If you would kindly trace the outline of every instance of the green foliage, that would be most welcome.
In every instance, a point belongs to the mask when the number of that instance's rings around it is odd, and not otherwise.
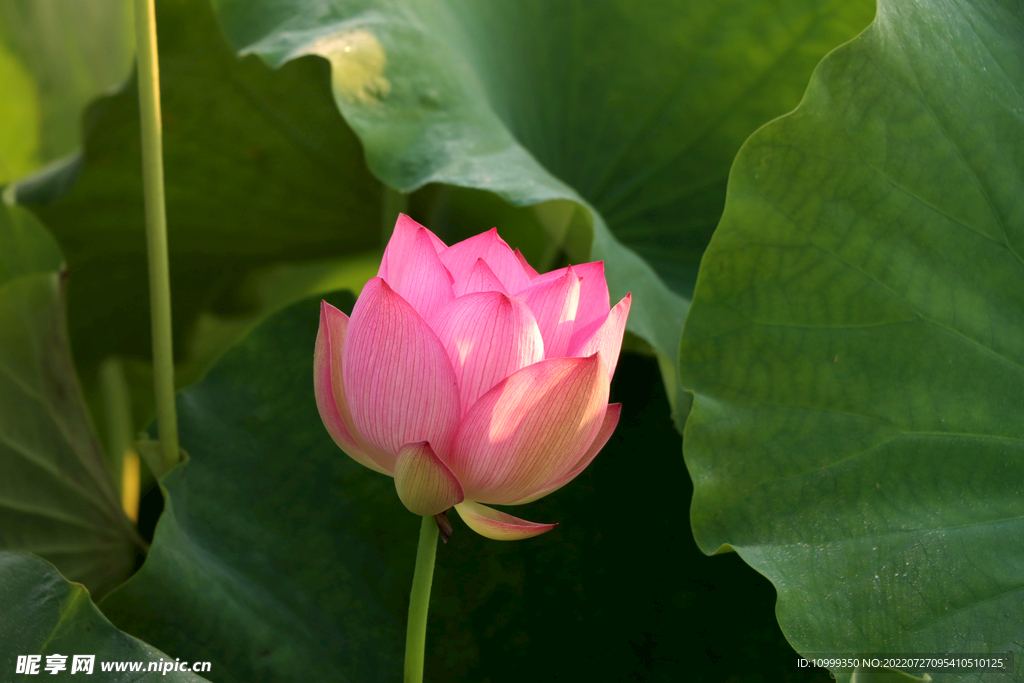
[[[356,289],[375,272],[381,243],[381,187],[363,167],[361,146],[339,117],[326,86],[326,65],[315,59],[300,60],[275,73],[254,58],[238,61],[221,39],[207,4],[201,0],[162,2],[158,19],[174,337],[179,386],[189,384],[225,349],[269,311],[314,292],[345,286]],[[137,97],[134,81],[122,93],[98,102],[88,111],[84,169],[69,193],[61,198],[63,176],[19,188],[19,202],[53,204],[33,207],[59,241],[68,262],[69,325],[75,357],[94,415],[99,415],[98,367],[110,354],[123,358],[139,429],[153,415],[150,330]]]
[[[6,183],[76,151],[81,143],[81,112],[92,99],[120,85],[128,75],[134,51],[134,42],[131,29],[131,0],[93,0],[67,3],[62,0],[0,0],[0,139],[0,184]]]
[[[876,21],[863,35],[823,60],[799,109],[751,136],[734,163],[726,211],[704,259],[680,353],[682,381],[694,390],[695,401],[684,436],[687,462],[695,482],[692,520],[697,541],[707,553],[727,543],[778,587],[778,618],[793,647],[802,652],[997,652],[1020,648],[1024,554],[1015,540],[1024,530],[1024,202],[1023,126],[1024,24],[1018,3],[991,0],[884,1]]]
[[[311,345],[315,340],[319,307],[312,301],[275,316],[224,357],[202,383],[181,393],[178,403],[181,443],[193,458],[163,479],[167,499],[149,558],[139,574],[102,604],[105,612],[121,628],[171,651],[188,653],[189,658],[214,661],[223,681],[394,680],[401,669],[405,606],[419,522],[399,502],[391,479],[369,472],[339,451],[321,425],[312,393]]]
[[[534,206],[546,246],[564,248],[571,261],[604,259],[613,300],[634,293],[628,328],[651,344],[668,363],[666,380],[671,387],[679,337],[700,255],[720,214],[729,164],[740,144],[756,127],[796,105],[814,63],[831,48],[852,36],[870,20],[872,3],[793,0],[767,5],[742,1],[715,2],[599,3],[540,0],[512,3],[477,0],[395,3],[366,0],[214,0],[227,35],[242,53],[257,53],[276,66],[303,54],[319,54],[331,62],[334,99],[365,147],[369,168],[385,183],[408,193],[431,182],[489,191],[514,206]],[[523,248],[527,256],[543,262],[544,253]]]
[[[716,651],[742,663],[738,674],[788,679],[796,661],[770,623],[770,588],[735,556],[698,557],[682,518],[688,488],[667,406],[686,424],[686,461],[696,485],[690,521],[703,551],[733,550],[776,585],[781,628],[800,652],[975,652],[1019,650],[1024,557],[1015,545],[1024,517],[1024,194],[1024,19],[1016,0],[882,0],[873,25],[821,62],[797,110],[815,63],[868,25],[872,0],[589,2],[585,0],[211,0],[159,0],[158,14],[177,381],[183,440],[192,458],[164,478],[165,509],[144,568],[102,602],[115,624],[182,659],[213,661],[216,681],[396,680],[418,521],[397,500],[391,480],[361,468],[335,449],[318,418],[310,388],[317,292],[357,291],[374,272],[397,211],[408,212],[450,243],[494,225],[540,269],[603,258],[614,300],[633,292],[629,347],[656,355],[669,400],[652,381],[655,363],[624,357],[614,391],[625,405],[623,422],[608,448],[576,483],[530,506],[528,518],[563,523],[548,535],[517,545],[486,541],[461,527],[440,551],[428,637],[427,675],[443,680],[625,680],[721,680]],[[0,548],[34,551],[100,598],[126,578],[145,544],[123,513],[89,416],[100,417],[99,367],[113,356],[125,365],[137,429],[152,416],[151,348],[135,84],[81,109],[127,75],[131,52],[129,0],[0,0],[0,178],[5,196],[33,209],[0,206]],[[105,623],[83,591],[27,555],[0,552],[0,641],[33,652],[87,645],[118,660],[162,656]],[[912,680],[909,672],[838,674],[840,680]],[[725,649],[736,641],[759,643],[741,655]],[[712,627],[726,639],[708,645]]]
[[[5,123],[0,129],[0,183],[30,172],[36,165],[38,130],[38,107],[36,91],[31,76],[17,58],[6,46],[0,43],[0,89],[6,96],[0,99],[0,119]]]
[[[64,315],[62,257],[51,236],[26,210],[0,204],[0,548],[30,551],[49,559],[69,577],[101,595],[128,577],[143,543],[124,513],[110,477],[76,378],[68,344]]]
[[[0,644],[0,669],[8,681],[32,681],[43,675],[48,681],[75,681],[88,674],[83,671],[72,673],[73,655],[95,655],[92,674],[106,683],[152,683],[159,681],[174,683],[200,683],[206,679],[188,672],[101,672],[101,662],[143,662],[147,668],[150,662],[175,661],[171,657],[113,627],[90,600],[84,586],[66,581],[51,566],[39,559],[23,553],[0,552]],[[27,674],[14,678],[18,655],[43,654],[37,675]],[[66,670],[52,674],[44,669],[47,663],[45,655],[64,654]]]

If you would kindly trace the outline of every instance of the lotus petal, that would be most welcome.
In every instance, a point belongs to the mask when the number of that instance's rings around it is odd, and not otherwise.
[[[539,524],[523,520],[474,502],[467,501],[454,506],[460,516],[471,529],[481,535],[494,540],[520,540],[539,535],[555,528],[558,524]]]
[[[455,295],[460,297],[470,293],[494,291],[505,294],[509,293],[501,282],[482,258],[478,258],[475,265],[468,278],[460,282],[455,291]]]
[[[387,281],[390,287],[411,305],[428,322],[439,310],[456,298],[452,288],[452,278],[442,263],[430,240],[430,232],[425,228],[419,228],[415,234],[410,248],[403,253],[405,260],[404,267],[391,269],[392,277]]]
[[[574,479],[587,467],[606,444],[617,426],[621,412],[621,404],[609,404],[605,414],[600,431],[586,453],[572,466],[568,472],[555,478],[551,481],[545,484],[543,488],[521,500],[515,502],[516,505],[529,503],[544,497],[557,490]]]
[[[453,245],[440,254],[441,261],[452,275],[457,291],[463,281],[468,280],[478,259],[482,258],[501,282],[508,292],[517,292],[529,285],[529,279],[510,247],[499,237],[496,228],[487,232],[474,236]]]
[[[514,254],[521,265],[525,274],[531,279],[538,276],[538,272],[529,264],[518,248],[514,250]]]
[[[503,504],[513,503],[536,491],[557,474],[564,472],[584,455],[598,434],[607,408],[609,380],[597,354],[587,359],[567,358],[547,359],[522,368],[482,396],[466,413],[459,425],[447,462],[464,487],[468,499],[486,503]]]
[[[391,278],[399,275],[406,267],[410,254],[413,250],[417,231],[421,229],[427,230],[432,245],[437,253],[447,249],[447,245],[429,230],[404,214],[400,214],[383,256],[377,275],[394,286]]]
[[[598,352],[608,372],[609,381],[613,376],[618,360],[631,302],[631,294],[627,294],[609,313],[603,321],[593,324],[589,333],[577,340],[575,333],[573,341],[579,345],[574,348],[570,346],[569,355],[575,357],[587,357]]]
[[[388,458],[372,449],[359,436],[355,431],[345,396],[341,369],[342,365],[341,358],[349,319],[346,314],[322,300],[319,327],[315,346],[314,361],[314,386],[317,405],[322,420],[333,440],[348,455],[361,464],[376,471],[389,474],[384,464]]]
[[[576,331],[586,328],[599,320],[604,320],[610,309],[610,303],[603,261],[579,264],[571,267],[580,278],[580,297],[573,328]],[[530,282],[532,287],[562,277],[567,269],[564,268],[542,274]],[[570,348],[578,335],[574,332]]]
[[[566,357],[580,296],[580,280],[572,267],[568,267],[562,277],[532,286],[520,293],[536,318],[544,343],[545,358]]]
[[[491,388],[516,371],[544,358],[544,344],[536,320],[525,303],[521,299],[496,292],[479,292],[460,297],[447,306],[437,317],[433,326],[450,359],[460,390],[460,402],[463,413]]]
[[[427,441],[403,444],[396,459],[394,474],[397,492],[403,504],[413,513],[422,516],[435,516],[464,501],[464,492],[458,480],[448,467],[433,451]]]
[[[393,458],[407,442],[428,441],[438,455],[444,458],[458,423],[460,411],[457,381],[447,354],[437,336],[412,306],[396,293],[380,278],[370,278],[356,302],[349,324],[343,358],[345,389],[355,427],[368,443],[393,457],[387,468],[393,471]]]

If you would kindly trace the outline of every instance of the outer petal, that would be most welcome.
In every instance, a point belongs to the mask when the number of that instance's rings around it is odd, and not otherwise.
[[[407,443],[400,449],[395,464],[395,484],[399,497],[407,508],[415,514],[423,516],[433,516],[445,511],[464,500],[464,492],[457,478],[432,450],[428,442],[423,441],[414,443]]]
[[[455,297],[452,287],[452,278],[441,262],[430,239],[430,231],[422,227],[417,229],[411,244],[405,254],[405,261],[401,268],[391,269],[392,276],[388,282],[392,289],[413,306],[423,319],[429,321],[439,310],[452,301]]]
[[[400,214],[398,218],[392,235],[385,250],[377,276],[386,280],[390,285],[395,286],[391,278],[402,272],[413,248],[417,231],[425,228],[404,214]],[[436,253],[443,251],[447,246],[431,232],[427,230],[428,235]]]
[[[470,293],[494,291],[509,294],[505,287],[482,258],[478,258],[468,278],[460,282],[455,290],[455,295],[460,297]]]
[[[572,267],[576,274],[580,279],[580,299],[573,328],[576,331],[586,328],[597,320],[603,320],[610,310],[608,289],[604,273],[604,263],[600,261],[580,264]],[[541,283],[563,276],[566,271],[564,268],[542,274],[536,279],[531,281],[531,286],[536,286]],[[577,334],[574,332],[572,341],[576,341]]]
[[[587,359],[561,358],[544,360],[519,370],[479,399],[468,411],[460,424],[447,462],[464,487],[468,499],[487,503],[506,504],[518,501],[538,490],[555,476],[566,471],[583,456],[598,434],[607,407],[609,380],[597,354]]]
[[[461,517],[470,528],[481,535],[494,540],[519,540],[529,538],[546,532],[554,528],[558,524],[540,524],[529,522],[487,507],[478,503],[466,501],[455,506]]]
[[[529,285],[529,279],[511,249],[498,235],[496,228],[486,232],[469,238],[450,247],[439,255],[442,262],[452,275],[458,289],[463,281],[469,278],[478,258],[483,259],[509,292],[517,292]]]
[[[621,404],[610,404],[605,414],[599,433],[585,454],[572,466],[568,472],[546,483],[542,489],[513,504],[525,504],[542,498],[557,490],[574,479],[587,467],[606,444],[617,426],[621,412]]]
[[[460,388],[460,401],[463,414],[484,394],[501,381],[518,370],[544,358],[544,344],[537,323],[529,309],[521,299],[496,292],[478,292],[458,298],[443,310],[436,319],[433,326],[451,361]]]
[[[527,277],[531,279],[538,276],[538,272],[529,264],[518,248],[514,250],[514,254],[521,265]]]
[[[569,355],[575,357],[587,357],[595,353],[599,353],[606,367],[610,380],[616,368],[631,302],[631,294],[627,294],[609,313],[607,317],[598,325],[592,325],[592,331],[581,339],[577,340],[575,334],[572,342],[579,344],[574,348],[570,346]]]
[[[568,267],[562,277],[532,286],[520,293],[536,318],[544,341],[544,351],[547,358],[568,356],[568,349],[580,296],[580,280],[572,267]]]
[[[364,287],[352,313],[343,355],[345,389],[356,429],[372,446],[393,457],[408,442],[428,441],[441,457],[445,457],[457,424],[460,411],[456,378],[444,348],[434,333],[414,309],[380,278],[371,278]],[[386,465],[393,471],[393,460]]]
[[[345,397],[341,361],[344,342],[349,319],[346,314],[322,300],[319,327],[315,346],[314,361],[314,390],[319,413],[328,431],[337,445],[347,454],[362,465],[379,472],[390,474],[381,463],[387,461],[367,445],[354,430]]]

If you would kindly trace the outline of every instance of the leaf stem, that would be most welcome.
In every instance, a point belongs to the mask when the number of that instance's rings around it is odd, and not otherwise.
[[[410,600],[405,657],[404,683],[422,683],[423,677],[426,629],[431,587],[436,555],[438,532],[437,523],[433,516],[424,516],[422,520]]]
[[[158,428],[166,471],[172,468],[179,460],[177,418],[174,397],[174,377],[170,289],[162,154],[159,79],[155,8],[155,0],[134,0],[142,148],[142,155],[153,347],[154,386]]]

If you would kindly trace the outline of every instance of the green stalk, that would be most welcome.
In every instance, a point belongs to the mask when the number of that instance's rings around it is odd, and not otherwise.
[[[159,80],[155,8],[154,0],[134,0],[135,19],[144,188],[153,350],[154,385],[158,428],[166,472],[171,469],[179,460],[178,430],[174,394],[174,376],[166,215],[164,192]]]
[[[404,683],[421,683],[423,678],[425,643],[428,609],[437,547],[438,529],[434,516],[424,516],[422,520],[410,600],[405,658]]]

